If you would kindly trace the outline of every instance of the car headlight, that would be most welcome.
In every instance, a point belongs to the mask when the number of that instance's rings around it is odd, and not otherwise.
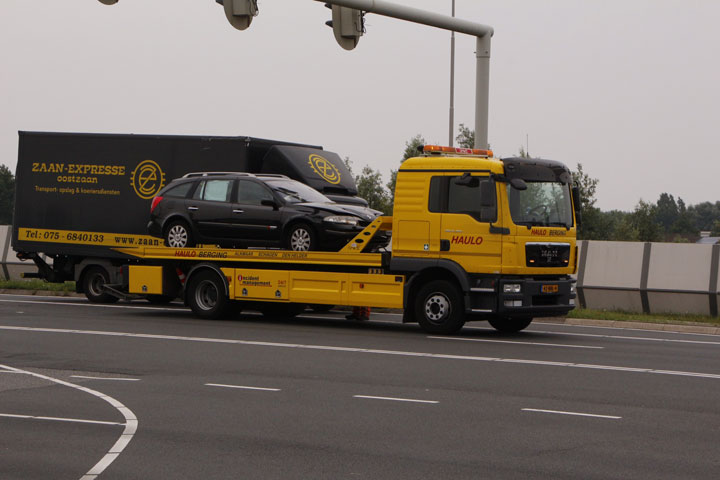
[[[332,216],[324,218],[325,222],[337,224],[350,225],[356,226],[360,220],[356,217],[350,216]]]

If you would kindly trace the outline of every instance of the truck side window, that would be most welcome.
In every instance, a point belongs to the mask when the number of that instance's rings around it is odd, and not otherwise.
[[[230,194],[232,190],[232,180],[208,180],[203,182],[205,187],[201,191],[202,199],[207,201],[230,202]],[[197,190],[195,195],[197,198]]]
[[[259,183],[243,180],[238,181],[237,197],[236,202],[238,203],[252,205],[261,205],[261,200],[273,200],[274,198],[269,190]]]
[[[494,222],[497,218],[497,204],[481,206],[481,192],[488,189],[495,190],[493,181],[487,177],[477,177],[478,183],[460,184],[455,182],[462,177],[432,177],[429,195],[429,212],[464,214],[469,215],[479,222]]]

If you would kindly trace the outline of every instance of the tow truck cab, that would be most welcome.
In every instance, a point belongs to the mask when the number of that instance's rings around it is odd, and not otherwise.
[[[469,319],[487,319],[499,330],[516,331],[528,325],[533,317],[562,315],[574,308],[575,290],[571,274],[575,273],[577,261],[576,232],[579,205],[578,190],[572,188],[572,178],[566,166],[556,161],[524,158],[493,159],[492,151],[446,147],[425,146],[424,155],[406,160],[398,170],[394,204],[391,271],[407,273],[411,293],[422,283],[441,278],[453,283],[464,296],[465,316]],[[412,302],[406,302],[406,309],[412,309]]]

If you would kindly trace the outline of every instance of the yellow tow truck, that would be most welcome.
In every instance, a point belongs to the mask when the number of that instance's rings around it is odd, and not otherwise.
[[[403,322],[418,322],[426,332],[448,334],[459,331],[467,320],[488,320],[497,331],[516,332],[528,327],[534,317],[563,315],[575,307],[575,280],[571,277],[577,266],[576,230],[580,201],[568,167],[556,161],[524,158],[496,159],[491,151],[426,145],[422,155],[404,161],[397,174],[393,216],[378,217],[338,252],[300,252],[280,250],[144,247],[115,249],[137,260],[129,265],[122,289],[131,294],[179,297],[201,318],[220,318],[233,309],[257,309],[268,315],[296,315],[308,304],[399,308],[404,310]],[[392,231],[392,241],[386,252],[365,253],[371,238],[380,230]]]

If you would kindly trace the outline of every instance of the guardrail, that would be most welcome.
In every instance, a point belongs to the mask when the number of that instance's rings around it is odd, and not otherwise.
[[[720,267],[720,245],[626,242],[580,241],[577,286],[579,303],[583,308],[614,310],[648,313],[684,313],[717,316],[720,285],[718,274]]]

